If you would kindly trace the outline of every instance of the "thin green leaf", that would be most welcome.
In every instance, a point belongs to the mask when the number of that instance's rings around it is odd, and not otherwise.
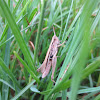
[[[12,80],[14,82],[15,86],[18,86],[16,87],[20,89],[20,87],[12,72],[11,72],[5,64],[3,60],[0,58],[0,65],[2,68],[9,76]]]
[[[99,91],[100,90],[100,86],[96,87],[86,89],[82,89],[78,91],[78,94],[86,93]]]
[[[31,75],[33,77],[34,77],[35,80],[39,83],[40,82],[38,78],[36,76],[28,66],[22,58],[20,58],[20,57],[14,50],[14,53],[16,56],[26,69]]]
[[[45,9],[46,4],[46,0],[43,0],[43,6],[42,4],[41,14],[39,22],[38,30],[37,34],[35,47],[34,56],[34,62],[33,60],[35,66],[36,60],[36,59],[38,48],[39,41],[42,28],[43,21]]]
[[[0,79],[0,83],[1,81],[4,85],[5,84],[12,89],[15,90],[15,88],[10,84],[6,81],[2,79]]]
[[[35,83],[34,79],[32,82],[31,82],[25,87],[16,95],[10,100],[16,100],[24,93],[34,84],[32,83]]]
[[[22,37],[22,36],[18,28],[12,15],[9,9],[8,8],[8,7],[5,2],[6,1],[0,1],[0,5],[4,13],[9,25],[10,26],[15,37],[21,49],[28,64],[31,69],[34,73],[36,73],[35,68],[34,66],[33,68],[33,61],[28,49],[23,38]]]

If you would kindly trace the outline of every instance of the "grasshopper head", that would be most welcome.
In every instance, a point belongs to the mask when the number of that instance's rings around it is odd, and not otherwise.
[[[59,38],[55,35],[54,36],[54,40],[55,44],[58,44],[56,45],[60,44],[60,42]]]

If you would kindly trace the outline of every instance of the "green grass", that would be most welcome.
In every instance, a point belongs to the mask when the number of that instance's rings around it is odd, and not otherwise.
[[[9,0],[5,2],[5,0],[0,0],[0,89],[0,100],[49,100],[57,100],[55,99],[64,100],[99,100],[100,98],[100,57],[100,1],[98,0],[41,0],[18,0],[20,1],[14,0],[15,1]],[[37,70],[41,65],[44,59],[52,38],[54,34],[53,31],[53,25],[57,36],[61,42],[67,42],[63,46],[59,48],[57,56],[61,56],[57,60],[57,62],[54,76],[55,84],[51,81],[51,77],[52,69],[46,78],[42,79],[41,77],[41,73],[38,73]],[[30,45],[29,40],[33,43],[35,49]]]

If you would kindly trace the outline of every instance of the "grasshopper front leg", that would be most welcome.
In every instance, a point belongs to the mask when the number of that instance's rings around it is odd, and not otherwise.
[[[65,40],[64,42],[58,45],[57,47],[58,47],[62,46],[65,42],[66,44]]]

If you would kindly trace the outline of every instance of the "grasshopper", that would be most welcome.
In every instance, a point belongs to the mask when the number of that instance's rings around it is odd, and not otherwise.
[[[56,56],[58,51],[58,47],[59,47],[64,43],[60,44],[60,40],[58,38],[55,33],[55,30],[54,32],[54,36],[52,38],[50,45],[46,54],[46,56],[41,66],[39,66],[41,67],[37,69],[38,73],[40,70],[42,74],[42,78],[44,78],[48,75],[52,65],[52,72],[51,79],[54,83],[55,81],[52,79],[54,78],[54,74],[57,61],[57,56]],[[54,31],[54,28],[53,29]]]

